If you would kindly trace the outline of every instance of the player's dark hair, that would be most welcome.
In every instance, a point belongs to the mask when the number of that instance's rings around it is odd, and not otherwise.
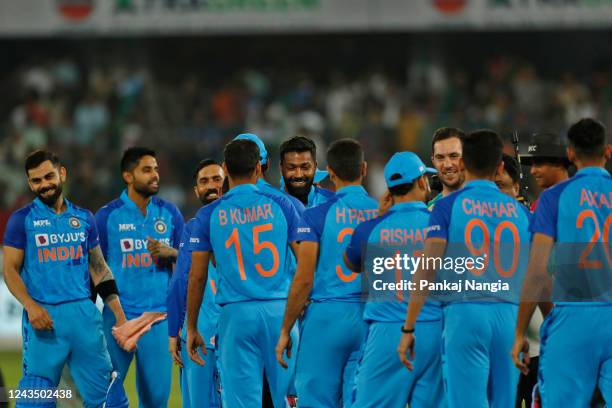
[[[224,161],[227,169],[230,176],[235,177],[249,177],[254,171],[258,162],[260,161],[260,152],[258,146],[252,141],[244,139],[230,141],[224,148]]]
[[[131,147],[124,151],[121,159],[120,166],[121,172],[127,172],[131,171],[138,166],[138,164],[142,157],[149,156],[156,157],[155,151],[149,148],[143,147]]]
[[[304,136],[295,136],[283,142],[280,146],[280,162],[283,163],[285,154],[292,152],[302,153],[305,152],[310,152],[313,160],[316,161],[316,147],[315,143],[311,139]]]
[[[361,171],[364,160],[364,153],[361,144],[355,140],[351,139],[345,138],[333,142],[330,146],[327,152],[327,161],[328,165],[341,180],[349,182],[356,181],[361,175]]]
[[[571,146],[579,158],[586,158],[590,159],[603,157],[605,152],[606,140],[606,130],[604,125],[599,121],[589,118],[585,118],[580,120],[571,126],[568,131],[568,138]]]
[[[432,139],[431,150],[433,155],[434,147],[435,143],[444,140],[452,138],[459,138],[460,140],[464,138],[466,134],[462,130],[458,128],[448,127],[443,127],[436,130],[433,135]]]
[[[204,168],[209,166],[212,165],[219,165],[219,163],[213,159],[209,158],[205,159],[204,159],[199,162],[193,175],[194,180],[197,182],[198,173]]]
[[[519,166],[518,162],[513,157],[509,155],[504,153],[502,156],[502,160],[504,163],[504,169],[508,174],[514,183],[520,183]]]
[[[416,179],[415,181],[398,185],[391,187],[388,188],[388,189],[392,196],[403,196],[409,193],[413,188],[415,184]],[[390,178],[391,181],[395,180],[393,179],[401,178],[401,174],[393,174]]]
[[[462,154],[464,163],[466,170],[473,174],[483,177],[491,176],[495,171],[502,159],[503,147],[503,143],[500,137],[495,131],[488,129],[482,129],[471,132],[462,139]]]
[[[57,155],[52,152],[44,150],[36,150],[27,155],[25,162],[25,171],[28,175],[28,171],[39,166],[46,161],[50,161],[55,168],[61,167],[61,163]]]

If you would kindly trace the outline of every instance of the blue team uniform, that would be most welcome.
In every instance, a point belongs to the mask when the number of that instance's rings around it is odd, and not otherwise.
[[[514,407],[519,374],[508,355],[513,345],[515,325],[518,307],[516,303],[501,298],[477,301],[453,301],[444,305],[443,369],[448,407]],[[460,190],[438,200],[433,208],[427,238],[444,238],[447,243],[447,257],[451,246],[466,245],[466,229],[472,231],[469,238],[474,248],[482,247],[486,229],[490,242],[489,254],[501,253],[494,250],[493,240],[518,247],[530,242],[528,210],[517,201],[501,192],[492,181],[476,180],[468,183]],[[502,276],[491,259],[481,276],[493,281]],[[522,252],[516,268],[514,279],[519,281],[524,275],[527,258]],[[466,279],[473,277],[470,272],[466,272]]]
[[[57,387],[63,367],[66,362],[87,407],[99,407],[105,400],[112,368],[102,327],[102,317],[90,298],[90,278],[88,270],[89,251],[99,245],[98,233],[93,215],[87,210],[80,208],[65,200],[67,210],[58,215],[37,198],[32,203],[13,213],[8,222],[3,245],[23,250],[24,254],[21,275],[30,297],[47,309],[53,321],[53,330],[34,330],[24,309],[22,326],[23,344],[23,376],[35,376],[47,378]]]
[[[597,382],[607,403],[612,402],[612,330],[610,323],[612,316],[612,305],[609,300],[573,302],[567,301],[557,291],[558,279],[568,277],[579,280],[577,287],[591,286],[595,273],[603,271],[605,277],[609,278],[612,267],[612,258],[604,253],[610,254],[610,225],[612,221],[612,178],[604,168],[590,167],[579,170],[574,177],[550,188],[542,193],[532,222],[531,231],[549,236],[557,243],[554,272],[558,275],[553,288],[553,296],[557,293],[555,306],[544,322],[541,329],[541,350],[539,364],[539,383],[543,407],[588,407]],[[576,262],[589,248],[587,244],[597,235],[600,245],[594,245],[584,259],[588,262],[600,262],[600,269],[593,264],[580,267]],[[565,253],[576,256],[572,263],[561,263]],[[571,267],[559,277],[560,269],[565,264]],[[578,246],[581,254],[575,253]],[[609,291],[608,284],[604,291]]]
[[[310,303],[305,312],[301,327],[301,340],[298,352],[296,371],[296,387],[298,394],[300,407],[332,407],[341,406],[343,400],[345,408],[351,405],[354,383],[354,375],[360,352],[366,332],[366,326],[362,319],[363,311],[363,304],[361,300],[361,281],[358,274],[347,270],[342,257],[343,252],[355,227],[362,222],[374,218],[378,212],[378,203],[368,195],[362,186],[349,186],[338,190],[335,196],[322,205],[308,209],[304,212],[304,221],[309,231],[302,240],[319,243],[319,253]]]
[[[334,197],[335,193],[329,190],[313,185],[309,193],[308,198],[308,202],[306,206],[307,208],[311,208],[322,204]]]
[[[222,406],[253,408],[261,404],[264,371],[268,380],[273,401],[276,408],[285,406],[287,394],[293,381],[294,368],[289,359],[290,367],[286,370],[280,367],[276,361],[274,350],[280,331],[292,274],[288,268],[289,242],[301,241],[300,232],[301,218],[287,197],[266,193],[251,183],[234,187],[221,198],[198,211],[190,242],[190,250],[213,252],[216,260],[218,279],[216,301],[221,307],[218,324],[219,342],[218,351],[222,388]],[[292,333],[293,344],[297,344],[297,333],[295,329]]]
[[[183,323],[185,318],[188,281],[191,264],[191,251],[188,245],[195,219],[191,219],[185,226],[179,246],[179,253],[174,273],[171,280],[167,298],[168,322],[168,333],[170,337],[178,337],[180,332],[181,358],[183,362],[183,367],[181,371],[181,388],[183,408],[212,407],[219,407],[219,401],[216,383],[217,376],[216,361],[216,347],[217,323],[219,312],[219,307],[214,300],[217,279],[215,267],[209,262],[208,275],[208,283],[205,288],[204,299],[198,317],[198,329],[206,343],[207,354],[203,357],[205,365],[201,366],[192,361],[189,357],[186,346],[186,327]]]
[[[397,357],[396,349],[401,337],[400,328],[405,320],[409,292],[401,293],[389,293],[382,297],[372,296],[366,304],[363,318],[368,324],[368,331],[363,354],[357,371],[356,386],[357,391],[354,408],[375,408],[379,407],[394,408],[404,408],[407,404],[412,408],[444,406],[444,395],[440,354],[442,334],[442,311],[439,302],[428,300],[423,307],[416,324],[416,355],[414,363],[414,371],[407,371]],[[345,253],[352,266],[360,266],[366,255],[366,244],[387,248],[390,254],[394,246],[412,254],[415,249],[422,251],[430,215],[426,205],[421,202],[406,202],[393,205],[386,214],[373,220],[360,224],[355,231]]]
[[[167,291],[172,271],[172,264],[168,262],[155,263],[147,248],[147,237],[152,237],[167,245],[178,248],[184,222],[179,210],[173,205],[157,197],[152,197],[146,209],[146,217],[124,191],[120,197],[100,209],[96,214],[96,220],[100,236],[100,244],[106,260],[114,275],[119,290],[123,308],[128,319],[132,319],[147,311],[166,312],[166,301]],[[137,351],[129,353],[123,350],[113,341],[112,330],[115,320],[111,311],[105,306],[103,313],[105,332],[113,365],[123,379],[135,354],[136,358],[137,386],[140,407],[155,407],[166,406],[170,391],[172,362],[167,350],[167,337],[168,329],[166,320],[156,324],[139,339]]]

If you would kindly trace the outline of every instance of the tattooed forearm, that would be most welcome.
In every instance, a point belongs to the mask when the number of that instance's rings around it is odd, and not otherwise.
[[[89,272],[94,285],[97,285],[102,282],[113,279],[113,275],[103,257],[101,250],[99,246],[89,251]]]

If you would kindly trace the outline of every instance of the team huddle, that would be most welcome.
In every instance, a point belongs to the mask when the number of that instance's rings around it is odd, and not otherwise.
[[[26,157],[25,172],[36,199],[10,216],[4,239],[4,274],[7,287],[23,305],[23,373],[20,390],[55,390],[66,364],[87,407],[128,407],[122,382],[134,358],[139,405],[146,408],[168,407],[173,362],[181,367],[180,383],[183,407],[303,407],[312,408],[527,407],[588,407],[599,391],[606,401],[612,401],[612,305],[608,286],[596,291],[593,276],[610,277],[612,262],[609,237],[612,224],[612,178],[604,166],[612,154],[603,124],[584,118],[569,128],[567,146],[555,135],[535,135],[526,153],[519,156],[543,191],[531,209],[520,199],[521,164],[503,152],[503,140],[492,129],[465,133],[458,128],[439,128],[432,140],[432,169],[413,152],[396,152],[384,166],[385,194],[377,201],[362,186],[368,170],[363,148],[352,138],[333,141],[326,154],[327,172],[317,170],[315,142],[301,135],[289,139],[280,146],[281,189],[272,186],[263,178],[271,163],[265,144],[254,134],[241,134],[226,144],[221,165],[209,158],[198,163],[194,173],[194,193],[203,206],[187,223],[176,206],[156,196],[161,182],[154,150],[138,147],[124,151],[120,173],[127,187],[120,197],[93,213],[66,200],[62,188],[68,173],[54,153],[38,150]],[[476,299],[441,299],[425,285],[375,300],[368,289],[373,272],[367,261],[371,247],[395,251],[405,247],[425,258],[442,258],[458,248],[487,259],[482,265],[467,267],[465,274],[481,279],[519,282],[520,299],[486,296]],[[577,299],[560,293],[558,265],[571,270],[572,283],[587,281],[595,296]],[[441,271],[424,263],[406,277],[413,281],[437,282]],[[48,398],[21,398],[16,407],[55,407],[52,392]],[[571,265],[566,262],[560,244],[587,247]],[[437,173],[441,192],[432,199],[431,176]],[[98,295],[105,303],[101,314],[94,303]],[[334,186],[329,190],[320,186],[323,177]],[[571,164],[578,170],[574,176],[567,175]]]

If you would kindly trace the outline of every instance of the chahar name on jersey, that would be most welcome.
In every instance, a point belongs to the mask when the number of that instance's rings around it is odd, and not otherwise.
[[[261,220],[266,220],[273,217],[272,208],[271,204],[262,204],[264,205],[259,205],[248,208],[235,208],[227,210],[219,210],[218,216],[220,225],[226,225],[229,221],[232,225],[236,224],[240,225],[250,223],[257,222]]]
[[[518,218],[515,204],[510,202],[506,203],[502,202],[492,202],[476,200],[468,198],[464,198],[462,201],[462,208],[465,214],[500,218],[507,217]]]

